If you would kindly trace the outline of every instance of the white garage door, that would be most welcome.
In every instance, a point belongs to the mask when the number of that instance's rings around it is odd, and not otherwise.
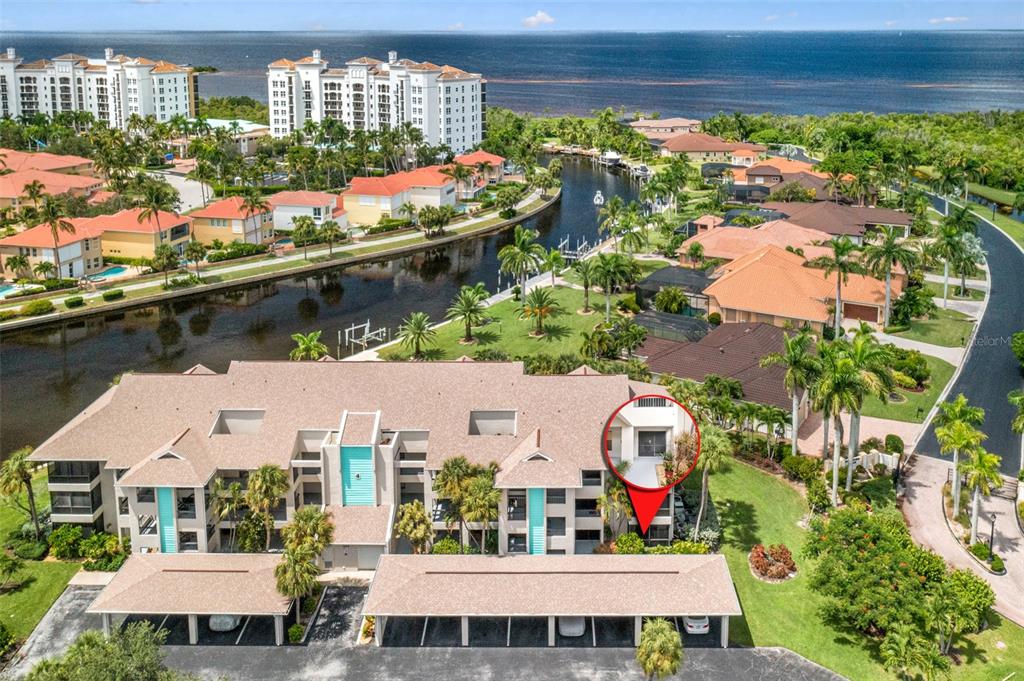
[[[366,570],[375,570],[379,558],[383,552],[383,547],[363,546],[358,548],[357,554],[358,558],[358,568]]]

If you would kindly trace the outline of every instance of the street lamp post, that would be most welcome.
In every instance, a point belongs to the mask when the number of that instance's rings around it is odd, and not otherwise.
[[[996,516],[994,513],[990,515],[990,531],[989,552],[990,556],[993,555],[994,537],[994,525],[996,520]]]

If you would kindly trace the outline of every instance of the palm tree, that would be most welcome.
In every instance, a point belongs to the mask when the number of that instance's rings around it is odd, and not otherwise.
[[[301,624],[301,599],[313,591],[316,586],[320,571],[316,563],[317,554],[311,546],[304,544],[291,547],[286,547],[281,556],[281,560],[275,567],[274,573],[278,592],[284,596],[295,600],[296,622]]]
[[[214,481],[211,492],[213,499],[212,515],[222,521],[227,520],[232,522],[229,534],[229,551],[233,551],[238,517],[239,513],[245,508],[245,501],[241,483],[233,482],[226,486],[222,478],[218,477]]]
[[[792,335],[784,332],[784,343],[782,352],[768,354],[761,359],[760,366],[765,367],[780,365],[785,367],[784,385],[792,400],[792,425],[791,448],[794,455],[798,454],[799,412],[800,395],[814,382],[820,367],[817,357],[811,351],[813,340],[809,331],[805,330]]]
[[[819,350],[822,364],[821,372],[812,390],[816,407],[833,418],[836,435],[833,447],[832,494],[832,505],[838,507],[839,464],[843,439],[843,428],[841,417],[843,411],[854,412],[860,410],[866,388],[862,375],[855,363],[847,353],[844,340],[822,344]],[[852,451],[849,456],[848,466],[852,464]]]
[[[727,466],[729,457],[732,452],[732,444],[723,430],[715,425],[708,424],[701,428],[700,437],[700,451],[697,462],[697,467],[701,472],[701,499],[698,514],[695,522],[693,540],[697,539],[706,508],[709,477],[711,473],[718,472]]]
[[[1022,435],[1022,452],[1024,452],[1024,391],[1020,390],[1013,390],[1008,395],[1008,400],[1010,404],[1016,408],[1017,412],[1010,424],[1011,431]],[[1024,470],[1024,458],[1022,458],[1020,465],[1022,470]]]
[[[494,487],[494,476],[491,471],[485,470],[469,480],[461,506],[464,518],[469,523],[481,523],[480,553],[486,555],[486,534],[492,523],[497,521],[499,517],[499,505],[502,497],[501,490]]]
[[[241,207],[242,207],[246,222],[255,215],[261,215],[269,211],[271,207],[269,203],[259,190],[251,187],[247,187],[243,194]],[[260,220],[258,217],[255,225],[258,234],[261,233],[259,229],[260,225]]]
[[[611,528],[613,521],[615,524],[615,536],[620,535],[628,526],[629,519],[633,517],[634,511],[627,488],[618,476],[607,474],[605,478],[605,488],[603,494],[597,498],[597,507],[601,515],[603,523]],[[624,477],[630,468],[630,461],[624,460],[615,465],[617,472]]]
[[[777,441],[776,436],[778,429],[785,426],[788,414],[785,410],[773,405],[761,405],[757,420],[766,428],[767,446],[767,455],[768,459],[774,459],[774,447]]]
[[[296,342],[296,346],[290,353],[288,358],[294,361],[309,360],[316,360],[320,359],[328,354],[328,349],[326,345],[320,341],[322,331],[318,330],[306,334],[298,333],[292,334],[291,339]]]
[[[312,548],[315,556],[319,556],[328,545],[332,543],[335,528],[328,513],[322,510],[317,505],[305,505],[295,511],[291,521],[280,530],[285,549],[307,546]]]
[[[994,488],[998,487],[1002,482],[1000,471],[1001,458],[979,447],[967,452],[968,458],[966,462],[961,464],[966,480],[967,487],[972,493],[971,528],[970,545],[977,543],[981,496],[988,497]]]
[[[565,261],[560,250],[556,248],[551,248],[546,254],[540,268],[551,273],[551,284],[554,288],[556,281],[556,276],[565,266]]]
[[[584,302],[583,313],[586,314],[590,312],[590,290],[594,282],[597,270],[595,260],[588,258],[576,260],[571,267],[580,279],[580,283],[584,291]]]
[[[343,238],[344,233],[337,222],[333,220],[326,220],[321,225],[319,231],[320,238],[327,242],[329,247],[329,256],[333,256],[333,244]]]
[[[872,272],[875,277],[884,278],[885,283],[884,328],[889,326],[891,307],[891,280],[893,267],[899,265],[907,272],[919,262],[919,253],[915,242],[902,239],[900,230],[892,225],[881,228],[869,237],[869,242],[864,248],[864,263]]]
[[[833,237],[827,244],[832,250],[832,254],[820,256],[810,261],[810,266],[822,268],[826,276],[836,274],[836,297],[834,331],[837,338],[841,332],[842,308],[842,285],[847,282],[850,274],[862,274],[866,272],[866,268],[857,260],[856,255],[858,248],[846,235],[839,237]]]
[[[705,250],[702,243],[698,242],[694,242],[688,247],[687,256],[693,264],[703,263]]]
[[[459,524],[459,543],[461,548],[463,544],[463,534],[464,518],[462,510],[462,505],[470,479],[477,475],[479,471],[463,456],[456,456],[444,460],[441,467],[433,481],[433,490],[440,498],[447,499],[450,504],[450,516],[457,519]]]
[[[953,501],[953,517],[955,518],[959,515],[960,507],[960,480],[959,459],[961,452],[965,453],[972,452],[978,449],[987,436],[962,420],[954,420],[945,425],[936,427],[935,435],[942,452],[947,453],[952,452],[954,456],[953,465],[953,483],[951,487],[951,494]]]
[[[441,173],[455,181],[457,186],[462,185],[462,199],[466,196],[465,186],[474,176],[473,169],[461,163],[457,162],[451,165],[441,168]]]
[[[28,257],[23,255],[14,255],[7,258],[5,266],[10,269],[12,273],[16,275],[21,272],[29,270],[30,266]]]
[[[160,244],[154,250],[154,255],[150,262],[150,266],[153,270],[164,273],[165,277],[165,287],[168,283],[168,273],[172,270],[176,270],[179,266],[179,257],[172,246],[168,244]]]
[[[8,458],[0,466],[0,494],[9,499],[16,505],[26,510],[34,527],[35,537],[37,541],[41,536],[41,530],[33,485],[33,475],[36,464],[28,459],[32,451],[32,447],[24,447],[10,454]],[[25,494],[27,503],[23,505],[19,498],[23,490]]]
[[[594,279],[602,288],[605,298],[605,322],[610,324],[610,300],[613,289],[628,280],[630,276],[630,261],[624,256],[620,254],[609,254],[601,253],[596,256],[594,265],[595,273]]]
[[[301,215],[292,218],[293,230],[292,234],[296,243],[302,242],[303,250],[303,259],[308,259],[308,244],[315,239],[317,234],[317,227],[312,217],[308,215]]]
[[[400,205],[397,211],[398,215],[405,215],[411,223],[415,225],[418,210],[415,204],[409,201],[406,201]]]
[[[559,311],[561,307],[549,288],[533,288],[524,300],[523,313],[526,318],[532,317],[536,319],[536,327],[533,335],[540,337],[544,335],[543,320]]]
[[[966,244],[964,236],[974,230],[976,225],[973,214],[964,206],[946,217],[939,226],[929,247],[929,251],[932,256],[942,260],[944,269],[943,298],[943,307],[948,307],[948,288],[950,268],[950,264],[962,258]]]
[[[31,201],[33,207],[38,208],[39,200],[43,198],[46,194],[45,186],[40,180],[34,180],[23,185],[23,192],[20,198],[26,201]]]
[[[647,619],[643,626],[638,647],[635,654],[635,658],[643,670],[648,681],[655,677],[662,679],[676,674],[684,658],[682,638],[677,630],[667,619],[659,617],[651,619]]]
[[[433,342],[436,336],[436,331],[432,328],[429,316],[423,312],[414,312],[407,318],[398,329],[401,347],[413,349],[413,359],[422,359],[422,344]]]
[[[206,256],[207,247],[199,241],[193,238],[186,245],[183,255],[186,261],[190,261],[194,263],[196,276],[199,277],[199,265]]]
[[[55,270],[54,264],[48,261],[39,261],[32,269],[34,274],[42,278],[49,278],[50,276]]]
[[[61,233],[74,234],[76,230],[74,224],[68,220],[67,208],[65,202],[58,197],[46,195],[43,200],[43,204],[38,210],[38,218],[40,222],[48,225],[54,246],[54,263],[57,278],[61,279],[63,275],[61,270],[60,249],[59,245]]]
[[[892,357],[888,347],[880,345],[866,324],[862,324],[862,331],[857,333],[851,342],[845,346],[846,355],[852,362],[861,379],[862,393],[858,396],[857,407],[851,411],[851,424],[848,451],[848,462],[845,488],[848,493],[852,489],[853,469],[853,459],[859,448],[860,406],[869,394],[873,394],[885,404],[895,383],[890,365]]]
[[[907,680],[912,679],[910,671],[916,667],[921,655],[923,644],[921,635],[915,627],[906,623],[897,623],[892,629],[887,632],[880,646],[880,652],[885,669],[896,673],[900,679]]]
[[[281,501],[281,496],[287,492],[289,484],[289,479],[285,471],[275,464],[264,464],[251,473],[245,495],[246,506],[254,513],[261,515],[265,522],[265,550],[269,550],[271,538],[271,529],[274,523],[273,512]]]
[[[412,546],[414,555],[424,553],[433,540],[434,532],[431,521],[427,514],[422,502],[417,498],[398,507],[395,528],[396,536],[407,538]]]
[[[970,405],[965,395],[961,392],[954,400],[940,403],[933,421],[937,437],[939,429],[950,428],[954,423],[961,422],[970,427],[980,426],[983,422],[985,417],[984,409]],[[961,475],[958,468],[960,449],[954,446],[953,451],[953,481],[951,489],[954,507],[954,518],[959,514],[960,492]]]
[[[162,233],[160,218],[161,212],[176,212],[180,201],[178,193],[167,182],[160,180],[148,180],[140,187],[140,192],[135,201],[136,206],[141,208],[136,220],[141,224],[151,219],[155,221],[158,233]]]
[[[464,322],[465,328],[464,343],[469,344],[473,342],[472,327],[481,323],[484,316],[484,307],[479,293],[473,287],[463,286],[448,309],[446,319]]]
[[[625,204],[621,196],[615,195],[599,210],[600,223],[599,228],[600,233],[607,233],[611,235],[617,235],[617,230],[625,211]],[[617,247],[617,236],[616,237],[616,249]]]
[[[498,253],[501,271],[509,273],[519,278],[521,295],[526,296],[527,277],[529,273],[539,268],[546,258],[545,248],[536,242],[537,232],[524,228],[519,224],[514,229],[513,242],[502,247]]]

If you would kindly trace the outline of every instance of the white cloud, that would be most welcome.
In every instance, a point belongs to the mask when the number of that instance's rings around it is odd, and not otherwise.
[[[548,13],[542,10],[538,10],[535,14],[527,17],[522,20],[522,25],[527,28],[536,28],[555,23],[555,19]]]
[[[132,0],[133,4],[142,5],[159,4],[162,0]]]
[[[763,17],[763,21],[769,23],[777,21],[779,19],[779,15],[773,14],[772,15],[768,15]]]
[[[898,24],[898,21],[894,20],[888,20],[883,23],[887,27],[892,27]]]
[[[963,23],[969,21],[969,17],[963,16],[947,16],[928,19],[928,23],[933,25],[946,24],[954,24]]]
[[[459,31],[464,29],[464,23],[461,21],[459,21],[454,23],[447,26],[447,30],[452,31]]]

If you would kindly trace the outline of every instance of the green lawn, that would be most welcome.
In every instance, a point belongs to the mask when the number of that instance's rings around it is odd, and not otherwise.
[[[13,585],[0,594],[0,620],[9,628],[16,639],[22,639],[29,634],[52,604],[63,591],[69,580],[80,568],[80,564],[51,561],[25,561],[25,567],[16,577]],[[20,527],[28,517],[18,509],[8,505],[0,506],[0,537],[6,538],[9,532]],[[36,492],[39,508],[46,508],[49,504],[49,496],[46,484],[46,474],[41,471],[34,479],[33,487]]]
[[[817,610],[824,600],[807,588],[807,578],[813,563],[800,555],[806,532],[796,524],[807,511],[802,497],[785,482],[740,462],[733,462],[728,471],[712,474],[710,484],[711,494],[724,529],[723,549],[745,614],[731,622],[730,639],[733,644],[786,647],[855,681],[893,678],[882,667],[873,648],[862,643],[862,639],[838,631],[823,622]],[[1024,629],[994,615],[990,629],[959,642],[963,663],[951,670],[952,681],[976,681],[1005,679],[1013,671],[1020,672],[1020,661],[1024,655]],[[784,543],[793,550],[799,571],[795,578],[781,584],[767,584],[754,578],[748,568],[747,555],[754,543]],[[863,490],[884,503],[889,501],[884,490]],[[1006,645],[1001,651],[997,646],[998,641]]]
[[[923,355],[931,370],[931,379],[923,393],[903,390],[897,392],[907,399],[902,403],[891,402],[884,404],[877,397],[869,397],[865,402],[862,413],[867,416],[890,419],[914,423],[922,423],[941,392],[952,376],[955,370],[954,366],[940,359],[927,355]]]
[[[583,291],[560,286],[552,291],[562,310],[544,321],[546,336],[538,338],[529,335],[535,325],[535,320],[521,318],[519,303],[509,299],[487,309],[488,324],[473,329],[476,342],[467,346],[460,342],[464,334],[464,324],[450,323],[437,329],[436,343],[424,350],[430,359],[455,359],[464,355],[470,355],[484,348],[501,350],[512,356],[543,353],[553,355],[579,352],[581,332],[593,330],[594,326],[603,321],[604,295],[591,291],[591,304],[596,311],[589,315],[581,315],[576,312],[583,307]],[[395,344],[381,351],[380,358],[390,360],[408,358],[412,353]],[[611,297],[613,316],[615,301],[622,296],[616,295]]]
[[[637,260],[641,270],[640,279],[645,278],[653,272],[671,265],[667,261],[652,260]],[[572,269],[568,269],[562,274],[562,278],[566,281],[573,284],[580,285],[581,282],[579,277]]]
[[[968,186],[970,193],[980,196],[994,202],[1002,204],[1006,206],[1012,206],[1015,198],[1015,192],[1008,190],[990,187],[976,183],[970,182]]]
[[[912,321],[909,330],[893,333],[896,335],[908,339],[946,347],[964,347],[971,333],[974,323],[973,319],[967,315],[953,310],[940,308],[935,314],[933,318]]]
[[[959,288],[959,280],[951,279],[949,286],[948,292],[950,300],[964,300],[979,301],[983,300],[985,296],[985,292],[981,290],[968,287],[967,296],[963,297],[957,295]],[[939,282],[926,281],[924,285],[927,290],[935,297],[941,298],[943,294],[943,284]]]

